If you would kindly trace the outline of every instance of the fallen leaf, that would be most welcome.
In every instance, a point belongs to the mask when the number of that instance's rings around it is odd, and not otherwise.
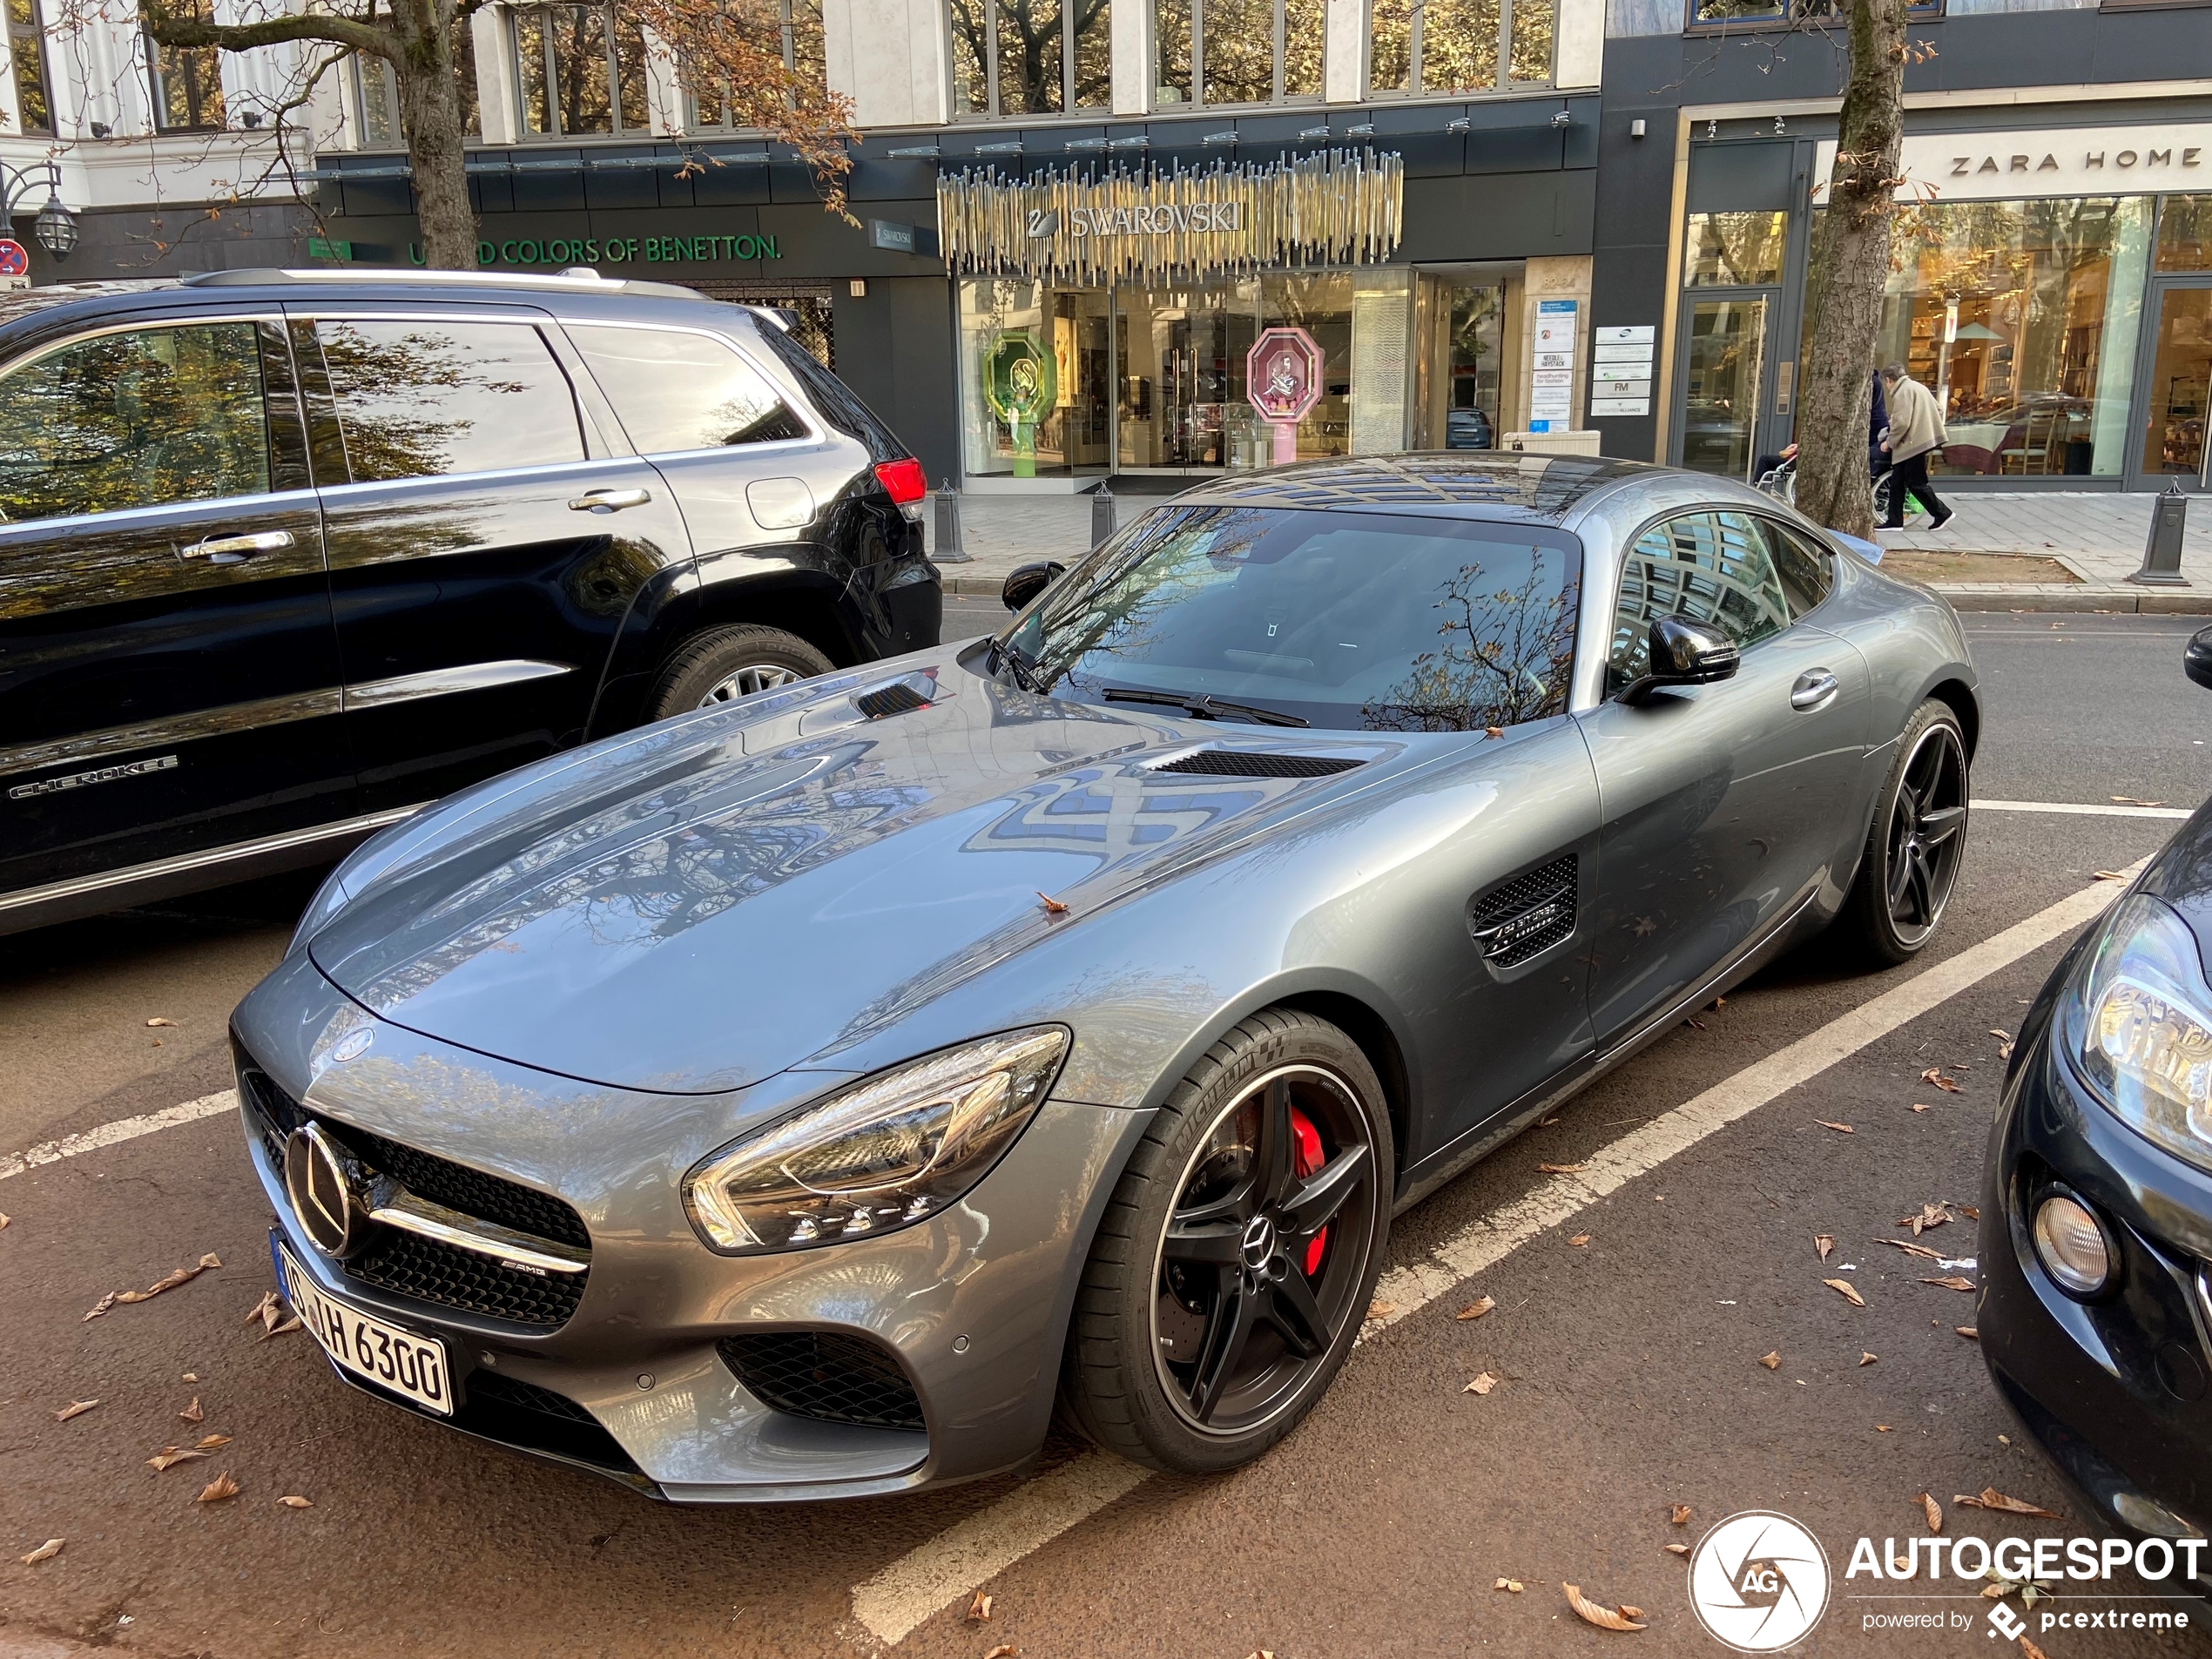
[[[1879,1433],[1889,1433],[1893,1432],[1891,1426],[1877,1424],[1876,1430]]]
[[[2148,800],[2123,796],[2115,795],[2109,798],[2114,803],[2146,807],[2161,807],[2167,804],[2162,801]]]
[[[1001,1643],[990,1649],[983,1656],[983,1659],[1008,1659],[1019,1651],[1012,1643]]]
[[[172,1446],[165,1447],[145,1461],[159,1474],[182,1461],[204,1458],[209,1454],[202,1450],[183,1450]]]
[[[1691,1506],[1685,1504],[1670,1505],[1669,1521],[1671,1525],[1683,1526],[1687,1524],[1693,1513]]]
[[[64,1546],[65,1540],[53,1537],[28,1554],[18,1558],[21,1563],[26,1565],[34,1565],[51,1558],[59,1554]]]
[[[1978,1326],[1954,1326],[1954,1332],[1964,1338],[1978,1341]]]
[[[1919,1501],[1923,1507],[1930,1533],[1940,1533],[1943,1528],[1944,1516],[1938,1501],[1928,1493],[1924,1491],[1919,1496]]]
[[[1537,1167],[1540,1173],[1554,1175],[1581,1172],[1588,1168],[1587,1164],[1581,1163],[1559,1164],[1541,1162]]]
[[[1521,1581],[1501,1575],[1494,1580],[1493,1587],[1494,1591],[1502,1590],[1514,1594],[1521,1594],[1524,1588]]]
[[[1939,1278],[1922,1278],[1919,1282],[1925,1283],[1959,1291],[1973,1291],[1976,1287],[1973,1282],[1961,1276],[1948,1276]]]
[[[1919,1214],[1898,1218],[1897,1225],[1910,1227],[1917,1238],[1925,1231],[1944,1224],[1951,1219],[1947,1205],[1931,1203],[1923,1205]]]
[[[1500,1379],[1492,1373],[1486,1372],[1479,1374],[1462,1388],[1462,1393],[1473,1393],[1479,1396],[1487,1396],[1497,1385]]]
[[[64,1422],[91,1410],[100,1403],[98,1399],[81,1400],[72,1400],[67,1406],[52,1413],[57,1423]]]
[[[1633,1622],[1624,1615],[1626,1609],[1618,1611],[1586,1600],[1576,1585],[1563,1582],[1561,1588],[1572,1609],[1587,1622],[1597,1627],[1615,1631],[1631,1631],[1644,1629],[1642,1624]]]
[[[311,1500],[299,1494],[287,1494],[279,1498],[277,1501],[283,1506],[295,1509],[302,1509],[314,1507]],[[989,1597],[981,1597],[988,1608]]]
[[[1905,1241],[1889,1239],[1877,1241],[1916,1257],[1933,1260],[1942,1260],[1940,1252],[1930,1248]]]
[[[2000,1600],[2015,1591],[2020,1587],[2014,1581],[1999,1579],[1986,1586],[1980,1593],[1981,1597],[1985,1599]]]
[[[197,1449],[204,1453],[216,1449],[231,1443],[233,1437],[228,1434],[219,1433],[211,1433],[195,1443]]]
[[[1967,1219],[1979,1222],[1980,1216],[1980,1211],[1977,1205],[1966,1204],[1959,1206],[1960,1211]]]
[[[145,1291],[130,1291],[107,1293],[81,1322],[87,1322],[107,1312],[113,1305],[144,1302],[187,1283],[210,1269],[221,1267],[222,1264],[216,1253],[209,1252],[203,1255],[193,1267],[176,1269]]]
[[[196,1501],[200,1503],[209,1503],[223,1501],[238,1495],[240,1488],[229,1474],[225,1471],[201,1490]]]
[[[149,1028],[174,1028],[179,1023],[171,1018],[157,1016],[146,1019],[145,1025]]]
[[[1770,1371],[1778,1369],[1780,1359],[1778,1351],[1770,1352],[1761,1357],[1758,1363]]]
[[[2123,881],[2128,879],[2125,872],[2101,869],[2094,872],[2094,879],[2101,880]]]
[[[285,1334],[302,1328],[302,1321],[295,1315],[263,1332],[255,1340],[264,1341],[277,1335]]]
[[[1828,1278],[1822,1281],[1824,1285],[1838,1292],[1855,1306],[1864,1307],[1867,1305],[1857,1289],[1847,1281],[1838,1278]]]
[[[1954,1495],[1953,1505],[2049,1519],[2063,1519],[2057,1512],[1999,1493],[1993,1487],[1986,1487],[1979,1495]]]
[[[1494,1309],[1494,1299],[1486,1295],[1460,1310],[1454,1317],[1459,1321],[1468,1321],[1480,1318]]]
[[[1582,1247],[1591,1241],[1592,1235],[1585,1233],[1574,1236],[1567,1241],[1571,1247]]]
[[[1832,1122],[1826,1120],[1812,1120],[1818,1125],[1843,1134],[1855,1134],[1855,1130],[1851,1125],[1838,1122]]]
[[[1669,1543],[1662,1547],[1669,1553],[1682,1556],[1688,1556],[1691,1552],[1689,1545],[1679,1543]]]
[[[994,1598],[980,1589],[974,1592],[967,1615],[968,1622],[985,1622],[990,1618]]]
[[[205,1413],[198,1396],[194,1396],[188,1406],[177,1414],[179,1419],[190,1423],[198,1424],[204,1420]]]
[[[274,1291],[265,1291],[260,1302],[246,1314],[245,1323],[250,1324],[258,1319],[261,1320],[266,1327],[273,1325],[280,1315],[279,1311],[280,1307],[280,1299]]]
[[[107,1313],[117,1301],[117,1294],[111,1292],[101,1297],[98,1303],[84,1315],[80,1322],[89,1322]]]
[[[1069,908],[1067,905],[1038,890],[1037,894],[1046,913],[1049,915],[1065,914]]]
[[[1920,1081],[1946,1092],[1960,1092],[1960,1086],[1954,1079],[1946,1076],[1939,1067],[1931,1067],[1920,1073]]]
[[[1620,1605],[1619,1612],[1626,1618],[1641,1620],[1646,1616],[1642,1608],[1624,1602]]]
[[[1504,734],[1503,728],[1496,726],[1486,726],[1485,731],[1486,738],[1501,738]]]
[[[1372,1299],[1365,1317],[1370,1320],[1386,1318],[1397,1312],[1396,1304],[1379,1298]]]
[[[1696,1029],[1704,1030],[1709,1028],[1704,1022],[1694,1017],[1689,1017],[1683,1022],[1686,1025]]]
[[[1909,1109],[1915,1113],[1925,1113],[1932,1109],[1929,1105],[1922,1103],[1913,1103]]]
[[[1878,1363],[1878,1356],[1870,1352],[1863,1352],[1858,1363],[1860,1367]]]
[[[198,1383],[200,1379],[196,1372],[188,1372],[182,1374],[181,1380],[187,1383]]]
[[[1815,1233],[1813,1237],[1813,1242],[1820,1259],[1824,1262],[1835,1248],[1835,1240],[1833,1236],[1824,1233]]]
[[[5,1212],[0,1212],[0,1230],[4,1230],[10,1224],[10,1218]]]
[[[2024,1659],[2048,1659],[2043,1650],[2023,1633],[2016,1640],[2017,1646]]]

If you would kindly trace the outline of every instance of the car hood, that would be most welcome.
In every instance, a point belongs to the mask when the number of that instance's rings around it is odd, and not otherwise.
[[[448,1043],[589,1082],[680,1094],[745,1087],[907,1010],[1140,887],[1244,841],[1289,814],[1358,786],[1408,749],[1411,740],[1183,721],[1059,702],[1002,687],[944,658],[919,669],[845,676],[665,724],[516,774],[435,808],[361,868],[340,871],[350,900],[308,941],[313,962],[346,994],[382,1018]],[[1357,765],[1318,778],[1190,775],[1157,769],[1199,750],[1331,757]]]

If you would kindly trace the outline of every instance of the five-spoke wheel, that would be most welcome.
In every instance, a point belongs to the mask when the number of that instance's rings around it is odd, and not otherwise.
[[[1947,705],[1932,698],[1919,709],[1899,738],[1897,758],[1879,798],[1851,905],[1856,930],[1874,955],[1888,963],[1902,962],[1918,952],[1933,934],[1949,900],[1962,860],[1969,810],[1969,766],[1964,738],[1955,714]]]

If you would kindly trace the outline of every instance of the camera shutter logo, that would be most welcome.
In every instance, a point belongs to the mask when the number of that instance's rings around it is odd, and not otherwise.
[[[1831,1593],[1831,1574],[1824,1551],[1811,1532],[1791,1518],[1770,1512],[1750,1511],[1727,1517],[1706,1534],[1691,1554],[1688,1591],[1694,1613],[1710,1635],[1728,1646],[1744,1653],[1773,1653],[1797,1643],[1813,1629],[1824,1612]]]

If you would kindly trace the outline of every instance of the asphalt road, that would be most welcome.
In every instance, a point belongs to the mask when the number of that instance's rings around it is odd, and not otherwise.
[[[1942,1499],[1947,1535],[2063,1534],[2070,1526],[1954,1508],[1951,1495],[1990,1487],[2067,1511],[2058,1480],[2013,1434],[1967,1338],[1972,1297],[1919,1282],[1925,1265],[1878,1244],[1925,1202],[1975,1202],[2000,1040],[2064,946],[2058,935],[1701,1140],[1369,1335],[1312,1420],[1258,1467],[1212,1483],[1127,1475],[1056,1442],[1041,1480],[835,1507],[679,1511],[442,1433],[341,1387],[302,1332],[260,1342],[245,1318],[268,1284],[262,1203],[222,1115],[0,1178],[0,1658],[79,1642],[158,1656],[904,1655],[1175,1656],[1723,1652],[1694,1622],[1673,1543],[1743,1508],[1778,1509],[1812,1527],[1842,1572],[1852,1540],[1924,1534],[1919,1494]],[[0,1156],[222,1089],[227,1008],[277,957],[311,880],[295,879],[0,941]],[[1398,1222],[1390,1255],[1401,1270],[1462,1249],[1470,1231],[1547,1184],[1536,1163],[1582,1162],[1892,987],[1907,983],[2156,849],[2174,826],[2161,819],[1983,812],[1940,944],[1914,968],[1866,977],[1814,945],[1785,960]],[[1970,617],[1989,705],[1976,797],[2105,806],[2114,794],[2191,807],[2206,793],[2212,700],[2179,674],[2185,619]],[[1991,1655],[1982,1601],[1948,1583],[1971,1627],[1946,1634],[1867,1634],[1868,1595],[1925,1588],[1849,1581],[1801,1652]],[[2033,1637],[2049,1657],[2182,1653],[2186,1637],[2054,1631]],[[104,1292],[146,1285],[212,1251],[224,1264],[155,1299],[83,1318]],[[1568,1610],[1561,1583],[1649,1615],[1639,1635],[1588,1629]],[[212,1456],[156,1474],[145,1459],[213,1432],[233,1437]],[[1928,1235],[1957,1258],[1977,1253],[1965,1218]],[[979,1582],[995,1598],[988,1624],[961,1617]],[[222,1473],[240,1488],[228,1502],[193,1501]],[[63,1552],[33,1567],[14,1558],[57,1536]],[[1932,1064],[1959,1080],[1955,1095],[1919,1081]],[[1860,1309],[1820,1283],[1839,1276],[1862,1291]],[[1453,1317],[1480,1294],[1497,1306],[1479,1322]],[[978,631],[1002,611],[960,606]],[[920,1616],[894,1649],[880,1635]]]

